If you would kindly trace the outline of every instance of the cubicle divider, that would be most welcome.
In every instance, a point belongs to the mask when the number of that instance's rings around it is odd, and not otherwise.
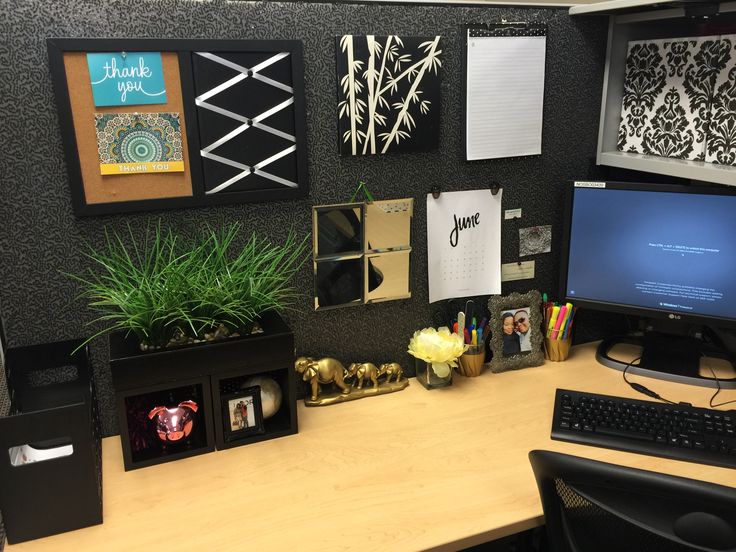
[[[0,111],[4,120],[5,142],[0,158],[0,248],[4,257],[0,267],[0,300],[9,345],[16,346],[93,333],[100,329],[83,303],[76,300],[78,289],[62,272],[82,273],[89,264],[82,253],[85,244],[102,245],[106,229],[140,236],[147,224],[163,223],[186,238],[207,224],[215,226],[235,221],[275,241],[283,240],[292,226],[302,236],[311,232],[311,206],[348,201],[359,180],[365,181],[377,199],[413,197],[416,203],[412,231],[411,299],[315,313],[311,267],[304,266],[296,282],[302,298],[287,318],[294,335],[297,355],[332,356],[344,362],[399,362],[410,375],[414,364],[405,349],[413,331],[431,325],[435,306],[427,301],[426,194],[436,187],[443,191],[487,188],[490,180],[503,184],[503,209],[522,209],[521,218],[502,221],[502,263],[519,261],[519,228],[552,224],[552,252],[521,259],[537,261],[534,278],[503,284],[503,293],[536,289],[546,293],[556,288],[558,267],[556,234],[560,231],[563,182],[598,176],[594,162],[605,52],[606,26],[605,18],[570,18],[565,8],[357,3],[181,1],[151,2],[93,0],[88,2],[30,0],[7,10],[5,24],[9,33],[0,57],[6,70],[0,86]],[[309,198],[303,199],[75,218],[45,42],[48,37],[301,40],[303,44]],[[426,152],[341,157],[339,149],[335,36],[363,34],[443,37],[439,148]],[[466,163],[462,147],[464,94],[462,58],[463,27],[468,24],[497,22],[502,19],[545,23],[548,29],[542,154],[534,157],[500,159]],[[106,339],[94,340],[90,349],[96,367],[103,432],[107,436],[119,432],[108,364],[109,356]]]

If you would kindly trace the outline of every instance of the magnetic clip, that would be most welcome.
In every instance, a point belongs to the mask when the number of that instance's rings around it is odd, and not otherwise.
[[[431,194],[432,196],[435,200],[439,198],[441,193],[440,188],[438,187],[433,187],[431,191]]]
[[[121,53],[121,57],[124,59],[126,59],[127,55],[127,52],[126,51],[122,51]]]
[[[501,190],[502,186],[496,182],[494,182],[490,184],[490,188],[491,192],[494,196],[498,194],[499,190]]]

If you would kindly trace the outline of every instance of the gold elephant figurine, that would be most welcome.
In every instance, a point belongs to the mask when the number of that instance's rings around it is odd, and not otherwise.
[[[295,370],[303,376],[303,380],[310,382],[311,388],[311,400],[316,401],[320,392],[319,384],[326,385],[334,382],[341,390],[342,394],[350,394],[350,388],[344,383],[344,375],[346,371],[344,367],[338,360],[327,357],[317,360],[310,357],[298,357],[295,362]]]
[[[392,362],[394,363],[387,363],[381,364],[378,370],[378,377],[385,375],[387,376],[386,383],[389,383],[394,375],[396,383],[402,379],[403,371],[401,367],[398,363]]]
[[[373,384],[373,388],[378,387],[378,369],[373,363],[351,363],[346,372],[346,378],[356,376],[356,388],[361,390],[364,380],[370,380]]]

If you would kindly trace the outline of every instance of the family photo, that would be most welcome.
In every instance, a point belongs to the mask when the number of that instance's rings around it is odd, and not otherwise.
[[[526,307],[518,309],[505,311],[502,315],[503,345],[503,356],[509,356],[531,352],[532,348],[531,339],[532,334],[529,319],[529,307]]]

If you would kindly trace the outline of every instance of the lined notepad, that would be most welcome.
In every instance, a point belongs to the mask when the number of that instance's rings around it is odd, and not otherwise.
[[[537,25],[518,29],[487,29],[467,28],[466,105],[466,160],[488,159],[541,154],[546,38],[546,27]]]

